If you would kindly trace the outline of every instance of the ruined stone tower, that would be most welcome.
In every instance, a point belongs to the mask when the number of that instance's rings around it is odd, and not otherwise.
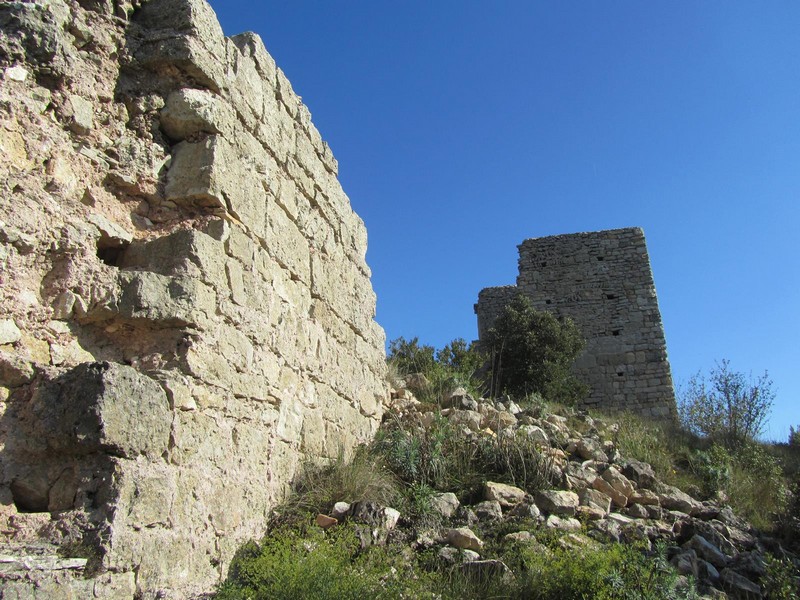
[[[0,3],[0,458],[0,552],[6,557],[0,595],[19,597],[187,598],[210,589],[225,576],[232,554],[245,540],[262,535],[268,515],[304,460],[332,457],[371,437],[379,423],[386,394],[384,333],[374,320],[375,300],[366,259],[367,232],[337,180],[337,162],[287,79],[254,33],[225,38],[212,8],[203,0],[39,0]]]
[[[591,387],[585,406],[630,410],[647,415],[666,417],[675,413],[675,399],[660,313],[643,231],[639,227],[528,239],[519,246],[519,274],[516,285],[486,288],[481,291],[475,309],[477,315],[479,338],[483,338],[505,305],[518,293],[526,295],[537,310],[545,310],[574,319],[587,341],[586,348],[576,362],[574,370],[578,378]]]

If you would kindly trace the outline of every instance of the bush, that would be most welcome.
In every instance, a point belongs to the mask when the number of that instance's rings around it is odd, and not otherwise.
[[[458,338],[438,350],[429,345],[420,345],[418,337],[414,337],[410,341],[400,337],[390,342],[387,363],[390,369],[401,376],[419,373],[424,375],[424,385],[415,387],[414,392],[421,401],[436,404],[440,403],[443,396],[458,387],[464,387],[478,396],[481,383],[478,373],[486,362],[485,358],[472,344],[468,345],[464,339]]]
[[[789,437],[788,442],[789,446],[794,447],[800,447],[800,425],[796,429],[794,426],[790,426],[789,431]]]
[[[676,598],[697,598],[693,588],[680,590],[678,586],[679,580],[677,574],[667,561],[665,547],[660,547],[650,557],[634,546],[614,544],[603,547],[589,547],[576,551],[556,547],[547,553],[532,549],[523,550],[523,562],[525,569],[522,597],[537,600],[567,600],[589,598],[599,599],[664,600]]]
[[[731,371],[727,360],[721,360],[707,378],[699,373],[690,378],[685,392],[680,400],[679,409],[680,418],[685,428],[696,434],[708,437],[723,444],[728,448],[732,448],[744,442],[755,439],[762,433],[771,409],[775,395],[772,389],[772,383],[766,372],[760,377],[756,379],[746,377],[741,373]]]
[[[330,599],[361,600],[368,598],[435,598],[434,591],[438,584],[435,578],[409,565],[402,557],[382,548],[371,548],[363,553],[353,527],[341,526],[328,533],[313,529],[305,530],[280,529],[274,532],[259,545],[251,543],[240,549],[232,562],[227,581],[221,585],[215,597],[219,600],[326,600]]]
[[[519,295],[503,309],[488,333],[484,344],[491,357],[492,379],[492,394],[507,393],[523,396],[536,391],[549,400],[570,404],[579,401],[586,395],[588,388],[579,382],[571,373],[572,364],[585,345],[585,341],[575,323],[569,318],[560,320],[550,313],[534,310],[530,300],[523,295]]]
[[[436,362],[435,357],[435,347],[428,345],[420,345],[418,336],[407,341],[403,336],[389,342],[388,361],[396,367],[400,375],[406,375],[414,373],[429,373],[434,367]]]

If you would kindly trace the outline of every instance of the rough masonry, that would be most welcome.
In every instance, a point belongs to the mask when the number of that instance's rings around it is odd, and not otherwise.
[[[590,393],[585,402],[587,406],[618,410],[623,409],[658,417],[675,415],[675,397],[659,308],[643,232],[639,227],[613,230],[527,239],[519,247],[519,274],[516,285],[486,288],[481,291],[475,309],[477,315],[479,338],[483,338],[506,304],[519,293],[526,295],[537,310],[547,310],[559,316],[570,317],[579,327],[587,340],[586,348],[576,361],[574,370],[579,379],[590,385]]]
[[[233,553],[247,539],[261,536],[268,516],[304,460],[332,457],[371,437],[379,423],[386,394],[384,333],[374,320],[375,299],[366,262],[367,232],[337,180],[337,163],[290,84],[254,33],[225,38],[211,7],[203,0],[40,0],[0,4],[0,473],[0,584],[3,597],[188,598],[211,589],[224,576]]]

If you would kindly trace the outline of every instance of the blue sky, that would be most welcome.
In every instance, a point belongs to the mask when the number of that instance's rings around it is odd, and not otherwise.
[[[255,30],[312,112],[313,120],[340,162],[340,182],[369,229],[369,262],[378,299],[378,320],[390,338],[415,336],[438,347],[457,337],[477,337],[473,306],[482,287],[515,283],[518,244],[528,237],[641,225],[646,234],[676,385],[726,357],[734,370],[759,374],[768,369],[778,395],[767,437],[786,441],[789,425],[800,425],[800,34],[800,2],[588,2],[457,1],[246,2],[242,0],[211,0],[227,35]]]

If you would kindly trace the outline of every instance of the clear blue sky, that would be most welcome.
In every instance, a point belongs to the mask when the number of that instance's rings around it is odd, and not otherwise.
[[[675,383],[728,357],[733,369],[757,375],[768,369],[778,393],[768,437],[786,441],[789,425],[800,423],[800,2],[621,2],[441,1],[266,2],[211,0],[227,35],[255,30],[312,112],[313,120],[340,162],[340,182],[369,229],[369,261],[378,298],[378,320],[390,338],[415,336],[438,347],[456,337],[477,337],[473,305],[482,287],[515,283],[518,243],[530,237],[631,226],[645,228]]]

